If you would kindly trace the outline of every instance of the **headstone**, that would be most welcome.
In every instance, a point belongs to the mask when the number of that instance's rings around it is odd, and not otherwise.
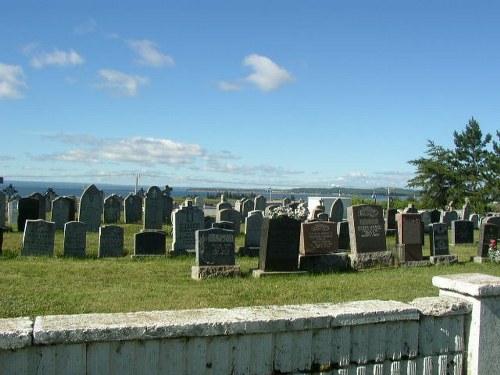
[[[499,226],[500,226],[500,216],[489,216],[491,217],[487,217],[484,222],[487,223],[493,224]]]
[[[216,221],[215,222],[215,217],[211,216],[204,216],[204,229],[209,229],[213,227],[213,225]]]
[[[254,247],[258,248],[260,245],[261,232],[263,219],[263,211],[253,210],[249,214],[245,221],[245,247]]]
[[[46,200],[45,196],[40,193],[36,192],[38,193],[33,193],[27,197],[36,199],[38,202],[38,219],[42,219],[45,220],[46,216],[47,209],[46,208]]]
[[[337,223],[337,232],[339,243],[339,249],[346,251],[346,250],[350,250],[350,243],[349,226],[348,221],[344,220],[342,221]]]
[[[99,228],[99,243],[98,256],[99,258],[106,257],[123,257],[124,234],[124,230],[122,227],[114,225],[107,225]]]
[[[4,226],[5,226],[6,209],[7,203],[6,204],[7,195],[2,191],[0,191],[0,228]]]
[[[490,240],[497,240],[500,235],[500,227],[494,224],[490,223],[483,223],[480,227],[478,245],[478,251],[477,256],[480,258],[488,258],[489,254],[488,255],[488,251]]]
[[[51,219],[55,224],[56,230],[62,230],[67,222],[74,221],[76,212],[76,204],[75,200],[69,197],[58,197],[52,201],[52,210]]]
[[[470,220],[471,211],[471,207],[468,199],[466,199],[466,201],[463,207],[462,214],[461,218],[463,219],[461,220]]]
[[[104,223],[111,224],[118,223],[120,219],[121,210],[122,202],[121,198],[118,195],[114,194],[105,198],[104,202],[104,206],[103,213]]]
[[[454,220],[451,224],[451,242],[454,246],[455,244],[470,243],[474,242],[473,236],[474,238],[474,232],[473,225],[472,221],[464,220]]]
[[[131,224],[140,222],[142,217],[142,197],[137,194],[129,194],[124,201],[124,216],[126,224]]]
[[[435,209],[430,212],[431,218],[431,223],[439,223],[441,218],[441,211]]]
[[[324,203],[322,199],[320,199],[320,204],[317,206],[311,211],[310,218],[313,219],[317,218],[319,214],[323,213],[325,212],[325,208]]]
[[[50,212],[52,208],[52,201],[56,199],[57,195],[52,188],[48,188],[44,195],[46,202],[46,212]]]
[[[13,225],[17,225],[18,221],[18,206],[19,200],[13,200],[8,202],[8,221],[11,226]]]
[[[166,255],[166,234],[164,231],[154,230],[144,230],[134,235],[134,256],[161,256]]]
[[[337,224],[332,222],[324,221],[316,221],[318,222],[302,223],[301,226],[300,245],[299,250],[300,254],[306,255],[325,254],[334,252],[338,252],[338,247]]]
[[[233,231],[217,228],[210,228],[212,229],[201,230],[197,230],[195,234],[196,264],[198,266],[202,266],[235,265],[235,243]]]
[[[202,209],[204,208],[204,198],[199,196],[196,196],[194,200],[194,205],[199,208]]]
[[[342,201],[340,198],[336,198],[333,202],[331,207],[330,209],[329,220],[337,223],[342,221],[343,220],[344,210],[344,206]]]
[[[4,233],[3,227],[0,227],[0,255],[2,255],[3,239],[3,231]]]
[[[174,202],[172,197],[171,196],[171,192],[173,189],[167,185],[166,185],[164,190],[162,191],[163,207],[163,221],[168,224],[172,224],[171,217],[173,209],[173,204]]]
[[[20,198],[18,202],[18,219],[17,221],[18,231],[24,231],[25,225],[26,220],[35,220],[39,219],[39,201],[34,198]]]
[[[241,213],[241,206],[242,202],[245,198],[241,199],[239,199],[235,201],[234,208],[236,210]]]
[[[143,229],[156,229],[161,230],[163,225],[163,200],[162,193],[159,187],[155,186],[151,186],[148,190],[145,197],[144,202],[144,208]]]
[[[260,245],[259,264],[259,269],[264,271],[293,272],[298,270],[298,262],[301,221],[286,216],[282,216],[276,219],[264,218],[263,220]]]
[[[448,226],[443,223],[434,223],[430,225],[429,235],[430,245],[430,252],[432,256],[450,255],[449,254]]]
[[[93,184],[86,188],[82,195],[80,200],[79,211],[79,221],[84,222],[86,225],[87,231],[93,232],[97,232],[100,226],[103,209],[103,194],[102,190],[96,189],[98,188]]]
[[[219,222],[215,222],[212,224],[212,228],[216,228],[230,230],[234,233],[233,227],[234,229],[234,223],[229,221],[221,221]]]
[[[398,243],[401,247],[400,260],[405,262],[412,261],[419,261],[423,260],[422,247],[422,226],[420,213],[399,213],[396,215],[396,219],[398,226]]]
[[[23,245],[21,253],[22,256],[53,256],[55,237],[55,223],[40,219],[32,220],[27,219],[25,223],[23,238]]]
[[[175,253],[184,253],[190,250],[195,250],[195,232],[204,228],[204,215],[202,210],[192,205],[192,201],[188,201],[188,206],[184,206],[173,211],[173,234],[172,251]]]
[[[418,213],[418,211],[413,203],[410,203],[404,210],[403,212],[406,213]]]
[[[246,199],[242,201],[240,209],[241,217],[241,221],[244,222],[246,217],[247,217],[249,212],[254,210],[254,203],[253,201],[249,199]]]
[[[469,220],[473,222],[473,225],[474,229],[479,229],[479,215],[477,214],[471,214],[469,218]]]
[[[431,220],[431,216],[430,211],[422,211],[421,213],[420,211],[421,218],[423,225],[424,231],[425,233],[429,232],[430,228],[429,225],[432,224]]]
[[[221,200],[216,206],[216,213],[224,209],[232,208],[232,205],[228,202],[226,200],[224,195],[221,195]],[[217,221],[219,221],[218,219]]]
[[[393,209],[389,208],[391,209],[386,210],[385,225],[386,233],[390,233],[394,234],[397,228],[396,221],[396,214],[398,213],[397,209]]]
[[[63,246],[64,252],[64,256],[73,257],[84,258],[86,255],[86,224],[82,222],[76,221],[69,221],[64,224],[64,241]]]
[[[451,227],[451,222],[455,220],[458,220],[458,215],[456,211],[443,211],[442,213],[440,222],[447,224],[450,229]]]
[[[225,221],[229,221],[233,223],[233,228],[235,237],[241,233],[240,224],[241,226],[241,214],[235,209],[230,208],[232,209],[224,209],[218,212],[217,214],[216,221],[218,222]]]
[[[329,221],[329,217],[328,214],[323,212],[323,213],[318,214],[317,216],[317,220],[320,221]]]
[[[254,198],[254,210],[264,211],[266,207],[267,203],[267,201],[265,197],[261,195],[260,195]]]

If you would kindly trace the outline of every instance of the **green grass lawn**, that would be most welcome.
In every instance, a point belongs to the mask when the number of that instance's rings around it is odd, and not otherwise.
[[[0,317],[34,316],[38,315],[107,312],[125,312],[149,310],[185,309],[212,307],[227,307],[278,304],[293,304],[349,301],[374,299],[408,301],[418,297],[438,295],[438,289],[432,286],[431,280],[434,275],[475,272],[500,276],[500,266],[492,263],[478,264],[468,262],[470,257],[476,254],[476,245],[450,246],[450,253],[459,255],[460,263],[456,265],[419,268],[395,268],[315,275],[276,277],[256,279],[251,276],[249,270],[258,266],[258,258],[238,257],[236,261],[242,270],[242,276],[234,279],[213,279],[197,281],[191,279],[191,267],[194,263],[194,258],[189,256],[170,258],[141,258],[97,259],[97,233],[89,233],[87,239],[87,252],[90,256],[85,259],[62,258],[62,231],[56,234],[55,257],[19,257],[22,240],[22,232],[4,233],[3,254],[0,258]],[[140,230],[140,225],[123,225],[125,229],[125,251],[127,255],[133,253],[133,234]],[[242,235],[237,238],[237,246],[243,243]],[[423,254],[428,256],[429,250],[427,242]],[[394,237],[388,237],[388,243],[394,243]],[[170,247],[170,238],[166,247]]]

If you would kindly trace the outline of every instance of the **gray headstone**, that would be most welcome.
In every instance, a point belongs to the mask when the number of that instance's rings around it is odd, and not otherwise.
[[[224,209],[232,208],[232,205],[228,202],[226,200],[224,196],[222,194],[221,199],[221,200],[216,206],[216,213]],[[220,221],[218,220],[217,220],[215,221]]]
[[[184,206],[173,211],[173,235],[172,250],[175,252],[184,252],[188,250],[195,250],[195,232],[204,228],[204,224],[205,224],[203,211],[192,205],[192,201],[188,201],[188,206]]]
[[[164,231],[154,230],[146,230],[135,234],[134,237],[134,255],[166,255],[166,234]]]
[[[123,257],[124,241],[124,228],[114,225],[108,225],[99,228],[99,242],[98,257]]]
[[[263,211],[254,210],[249,213],[249,216],[245,220],[245,247],[259,247],[260,245],[261,231],[263,219]]]
[[[474,238],[474,230],[472,221],[466,220],[454,220],[451,224],[451,243],[453,244],[470,243],[474,242],[473,236]]]
[[[21,255],[26,256],[53,256],[55,237],[55,223],[44,220],[39,219],[35,220],[26,220],[23,237],[23,245]]]
[[[484,223],[494,224],[495,225],[500,226],[500,216],[489,216],[491,217],[487,217],[484,221]]]
[[[38,203],[38,219],[42,219],[45,220],[46,216],[47,209],[46,208],[46,200],[45,196],[40,193],[33,193],[27,197],[37,199]]]
[[[449,255],[448,226],[443,223],[434,223],[429,225],[430,254],[433,256]]]
[[[163,206],[163,218],[164,222],[168,224],[172,224],[171,217],[173,209],[173,205],[174,203],[173,199],[170,195],[172,190],[167,184],[165,188],[162,192]]]
[[[8,221],[10,225],[17,225],[18,221],[18,206],[19,200],[13,200],[8,202]]]
[[[429,225],[432,224],[431,220],[431,216],[430,211],[422,211],[423,212],[420,212],[422,221],[424,226],[424,231],[427,232],[428,232],[430,228]]]
[[[118,223],[120,219],[122,200],[118,195],[114,194],[105,198],[104,203],[103,213],[104,223]]]
[[[55,224],[56,230],[62,230],[67,222],[74,221],[75,219],[76,207],[76,203],[73,198],[67,197],[58,197],[52,201],[52,210],[51,219]]]
[[[34,198],[20,198],[18,204],[18,218],[17,223],[18,227],[18,231],[24,231],[25,225],[26,220],[35,220],[39,219],[39,201]]]
[[[157,229],[161,230],[163,225],[163,200],[162,193],[159,187],[153,186],[148,189],[144,202],[144,210],[143,229]]]
[[[136,194],[129,194],[124,201],[124,216],[126,224],[131,224],[140,222],[142,218],[142,197]]]
[[[458,215],[456,211],[443,211],[441,217],[441,222],[447,224],[450,229],[451,227],[451,222],[455,220],[458,220]]]
[[[254,203],[252,200],[248,199],[247,199],[243,201],[242,201],[240,209],[242,223],[245,219],[247,217],[249,212],[254,210]]]
[[[386,251],[387,247],[386,242],[383,214],[383,208],[378,205],[354,205],[347,208],[348,216],[350,242],[350,246],[353,254]]]
[[[500,227],[494,224],[490,223],[483,223],[480,227],[478,245],[478,257],[483,257],[485,258],[489,256],[488,251],[490,240],[498,240],[500,233]]]
[[[64,256],[73,257],[84,258],[86,255],[86,224],[82,222],[76,221],[70,221],[65,223],[64,228],[64,241],[63,246],[64,252]]]
[[[213,229],[197,230],[195,234],[196,266],[202,266],[235,265],[235,243],[233,231],[217,228],[211,228]]]
[[[331,207],[330,210],[329,220],[337,223],[343,221],[344,207],[342,200],[340,198],[336,198],[333,202]]]
[[[213,223],[211,228],[216,228],[230,230],[234,233],[233,227],[234,229],[234,225],[232,222],[228,221],[222,221],[220,222],[215,222]],[[210,229],[209,227],[208,229]]]
[[[473,222],[473,225],[474,229],[479,229],[479,215],[477,214],[471,214],[469,218],[469,220]]]
[[[1,227],[5,226],[5,222],[6,212],[7,203],[6,198],[7,200],[7,195],[2,191],[0,191],[0,227]]]
[[[254,198],[254,210],[257,210],[264,211],[266,207],[267,201],[265,197],[261,195],[260,195]]]
[[[301,232],[299,252],[304,255],[326,254],[334,252],[338,252],[338,246],[337,223],[326,221],[316,221],[318,222],[304,223],[301,224]]]
[[[466,203],[463,207],[462,214],[461,218],[463,219],[461,220],[470,220],[471,211],[471,207],[470,204]]]
[[[84,222],[86,225],[87,231],[94,232],[98,232],[101,222],[101,218],[103,210],[103,192],[96,187],[93,184],[86,188],[82,195],[80,200],[79,211],[79,221]]]
[[[241,214],[235,209],[229,208],[231,209],[224,209],[218,212],[218,214],[216,220],[218,222],[225,221],[229,221],[233,223],[233,228],[235,237],[241,233],[240,224],[241,226]]]
[[[421,215],[417,213],[399,213],[396,215],[396,219],[398,226],[397,239],[399,245],[404,245],[404,261],[419,261],[423,260],[422,247],[422,228]]]

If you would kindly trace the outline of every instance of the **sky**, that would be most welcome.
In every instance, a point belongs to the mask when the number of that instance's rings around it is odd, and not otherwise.
[[[202,187],[281,188],[310,187],[405,187],[416,170],[407,162],[425,155],[427,140],[452,149],[454,131],[463,131],[470,117],[477,119],[483,132],[495,134],[500,127],[500,1],[339,1],[333,0],[177,1],[161,0],[14,1],[0,0],[0,175],[6,180],[22,180],[133,184],[137,174],[141,185]]]

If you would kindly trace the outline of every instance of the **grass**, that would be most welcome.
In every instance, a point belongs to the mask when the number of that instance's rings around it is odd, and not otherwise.
[[[97,259],[97,233],[89,233],[87,239],[88,259],[62,258],[62,232],[58,230],[56,234],[55,257],[19,257],[22,240],[22,232],[4,233],[3,254],[0,258],[0,317],[7,317],[104,312],[120,312],[217,307],[230,308],[240,306],[337,302],[374,299],[408,301],[418,297],[438,295],[438,291],[431,283],[433,275],[476,272],[500,276],[500,266],[492,263],[478,264],[468,262],[470,257],[476,254],[476,244],[450,246],[450,253],[459,255],[460,263],[456,265],[419,268],[395,268],[315,275],[279,277],[256,279],[250,276],[250,269],[258,266],[258,258],[237,257],[237,264],[242,268],[242,276],[234,279],[213,279],[197,281],[191,279],[191,269],[195,258],[187,256],[171,258],[139,258]],[[125,251],[127,255],[133,253],[133,235],[141,229],[140,225],[122,225],[125,229]],[[236,239],[237,246],[242,245],[243,238],[243,234]],[[423,255],[429,254],[428,242]],[[388,237],[388,243],[394,243],[394,238]],[[168,248],[172,243],[169,235]]]

